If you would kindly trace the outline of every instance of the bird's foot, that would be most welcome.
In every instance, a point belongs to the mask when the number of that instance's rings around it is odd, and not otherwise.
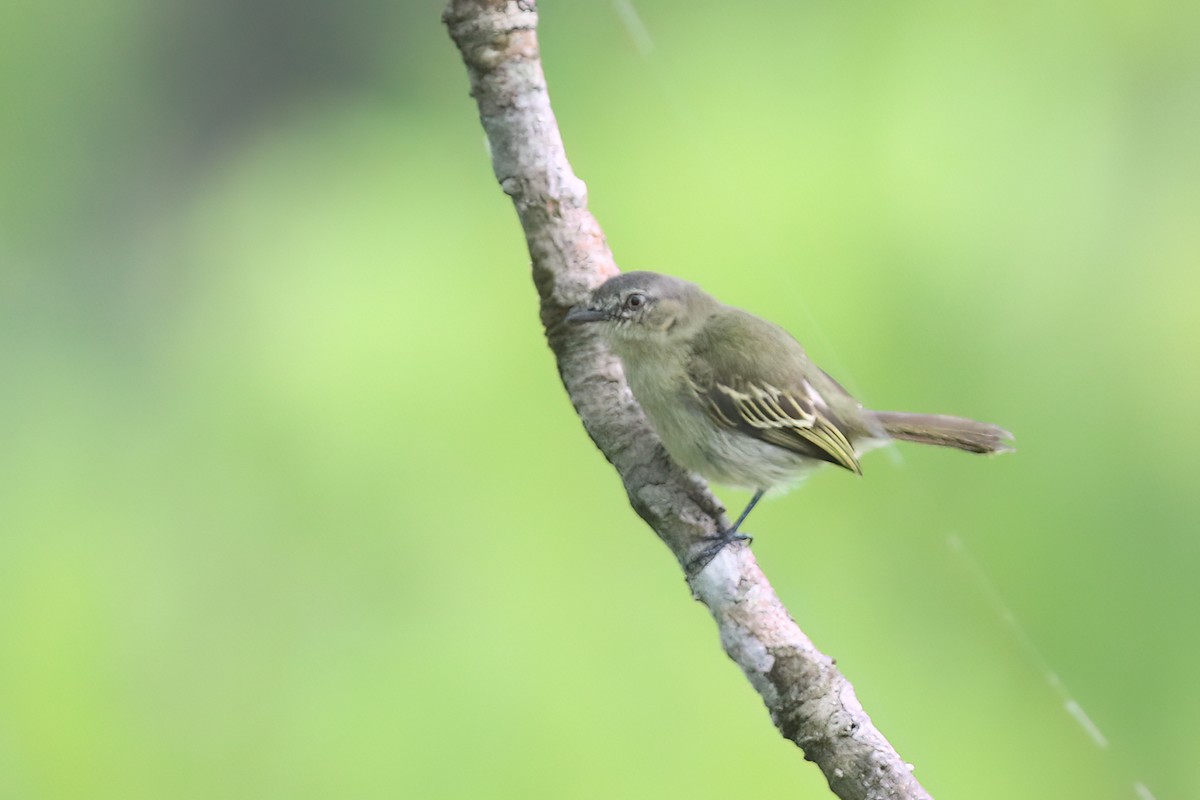
[[[702,549],[699,554],[690,561],[687,566],[687,573],[691,578],[700,572],[717,556],[724,547],[735,542],[744,542],[748,544],[753,541],[753,536],[739,532],[735,529],[721,532],[711,537],[707,537],[711,542]]]

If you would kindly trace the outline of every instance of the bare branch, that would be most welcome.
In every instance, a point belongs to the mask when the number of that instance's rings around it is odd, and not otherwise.
[[[550,104],[536,38],[537,10],[533,0],[451,0],[443,18],[463,57],[491,149],[494,172],[504,192],[512,197],[526,236],[546,334],[567,391],[589,435],[620,474],[633,507],[670,548],[682,566],[692,562],[728,523],[722,507],[704,483],[683,472],[670,461],[626,386],[620,364],[587,329],[562,324],[566,311],[618,270],[601,229],[586,207],[586,186],[572,172]],[[845,800],[930,798],[905,763],[867,717],[848,681],[798,628],[760,570],[750,549],[740,544],[728,546],[690,581],[694,596],[709,608],[718,626],[723,647],[761,695],[778,729],[822,769],[834,793]]]

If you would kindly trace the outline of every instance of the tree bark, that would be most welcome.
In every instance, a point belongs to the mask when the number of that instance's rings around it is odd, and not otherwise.
[[[545,332],[567,392],[590,437],[619,473],[633,507],[666,544],[685,569],[728,523],[722,506],[703,482],[681,470],[669,459],[626,386],[619,362],[586,327],[563,324],[567,311],[618,270],[601,228],[587,209],[586,186],[571,170],[549,100],[536,37],[537,12],[534,0],[452,0],[442,17],[463,58],[490,147],[494,173],[503,191],[512,198],[527,241]],[[723,646],[762,697],[778,730],[822,769],[834,794],[845,800],[929,798],[907,764],[869,720],[848,681],[799,629],[759,568],[751,550],[741,543],[727,546],[689,581],[694,596],[712,612]]]

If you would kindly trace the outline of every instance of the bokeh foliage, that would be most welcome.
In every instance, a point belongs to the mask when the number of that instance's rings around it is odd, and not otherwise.
[[[828,796],[818,773],[778,736],[663,549],[628,509],[616,477],[582,434],[543,344],[519,226],[491,174],[464,72],[430,2],[103,3],[10,3],[0,14],[0,763],[0,798],[693,797]],[[1200,340],[1200,5],[1186,2],[892,3],[636,1],[650,39],[631,34],[617,3],[543,2],[543,55],[566,144],[622,266],[675,272],[791,328],[823,365],[874,406],[968,414],[1012,427],[1021,453],[992,461],[908,447],[868,457],[864,480],[830,472],[755,512],[756,553],[801,625],[839,661],[877,722],[937,797],[1130,798],[1141,780],[1161,798],[1200,796],[1195,770],[1200,544],[1197,344]],[[1108,738],[1098,749],[1046,680],[1051,669]],[[1021,625],[1014,634],[988,588]]]

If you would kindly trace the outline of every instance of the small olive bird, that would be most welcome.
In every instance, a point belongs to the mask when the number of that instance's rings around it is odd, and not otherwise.
[[[756,492],[731,529],[723,532],[705,564],[729,541],[750,538],[737,531],[766,491],[792,484],[825,461],[861,475],[859,455],[894,438],[985,454],[1010,451],[1011,434],[995,425],[949,416],[868,410],[810,360],[802,346],[780,326],[719,302],[693,283],[654,272],[636,271],[618,274],[593,291],[589,301],[573,308],[564,319],[571,324],[596,324],[623,365],[629,387],[673,460],[684,468],[716,482]]]

